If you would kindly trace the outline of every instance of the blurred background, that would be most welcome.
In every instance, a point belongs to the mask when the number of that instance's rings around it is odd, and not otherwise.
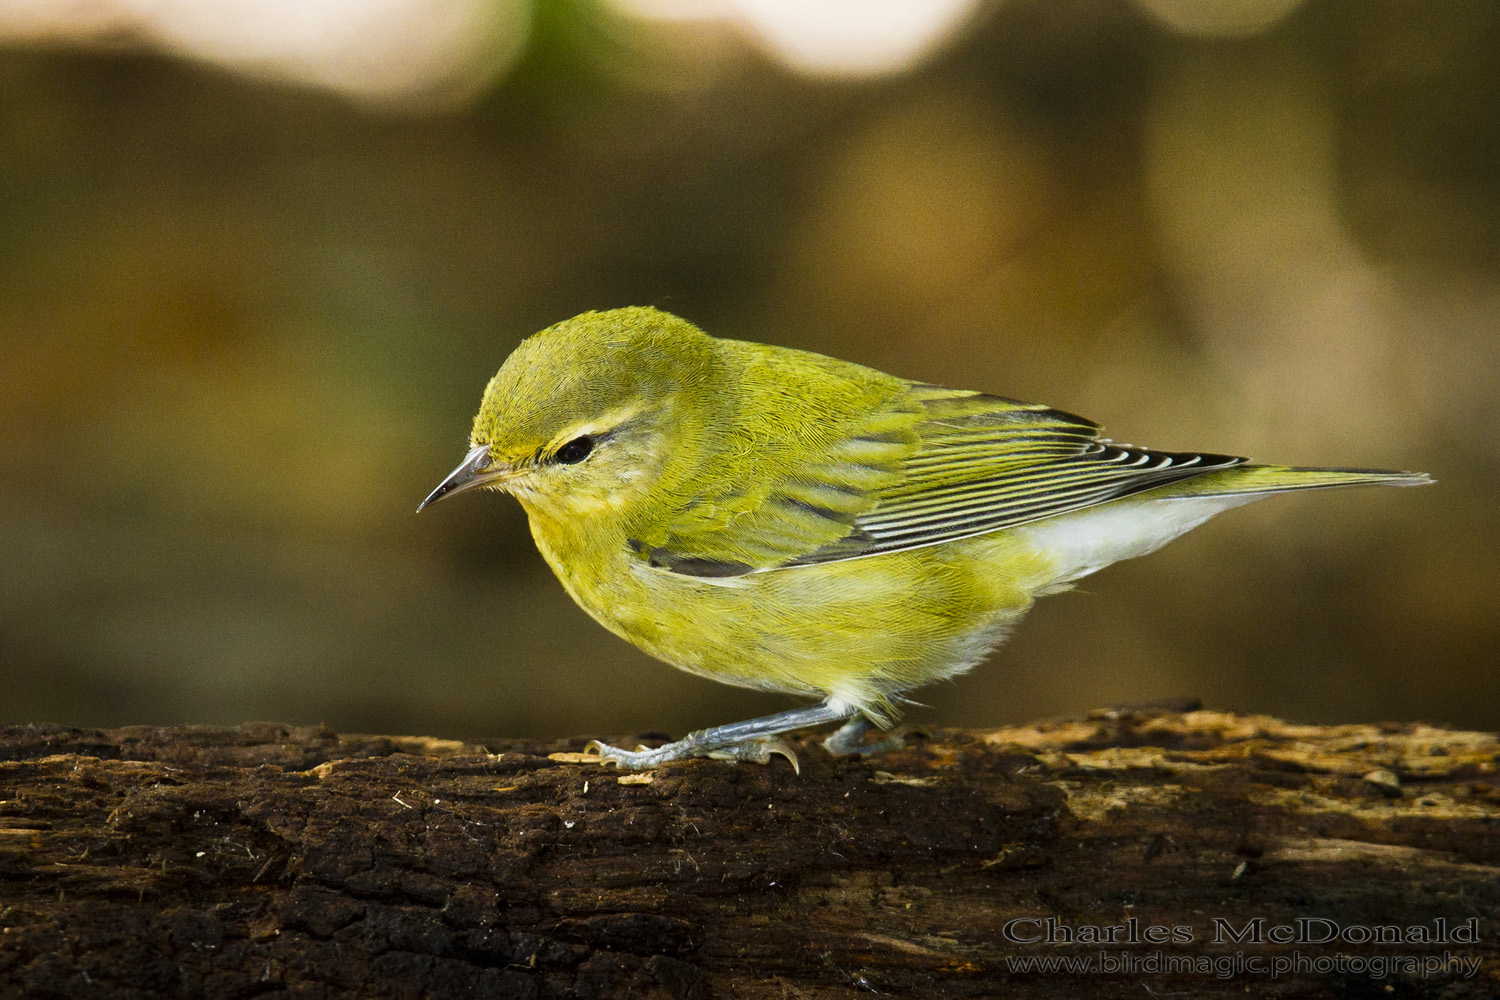
[[[419,500],[459,461],[484,383],[523,336],[584,309],[651,303],[717,334],[818,350],[914,378],[1044,402],[1100,420],[1116,440],[1288,462],[1429,470],[1438,486],[1291,496],[1228,514],[1150,558],[1113,567],[1038,605],[1008,644],[969,677],[923,690],[913,721],[986,726],[1124,702],[1196,694],[1213,707],[1327,722],[1418,719],[1500,729],[1500,433],[1500,7],[1485,0],[924,0],[0,0],[0,719],[96,725],[277,721],[468,738],[683,731],[788,706],[671,670],[605,633],[570,602],[534,550],[520,508],[505,496],[472,495],[414,516]]]

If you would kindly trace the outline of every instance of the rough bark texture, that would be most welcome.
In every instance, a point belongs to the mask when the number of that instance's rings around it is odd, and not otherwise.
[[[480,746],[426,739],[346,736],[315,728],[81,730],[47,726],[0,727],[0,995],[34,997],[649,997],[1058,996],[1491,996],[1500,991],[1500,794],[1495,736],[1412,725],[1307,727],[1261,717],[1120,711],[988,732],[945,731],[881,758],[834,760],[809,743],[798,775],[780,758],[767,766],[688,761],[642,776],[568,759],[567,747],[507,741]],[[1301,917],[1337,922],[1343,940],[1276,943]],[[1371,961],[1442,962],[1444,955],[1481,965],[1372,974]],[[1117,968],[1020,969],[1018,961],[1110,958]],[[1391,933],[1439,940],[1380,943],[1349,939]],[[1330,923],[1303,924],[1303,939],[1327,936]],[[1305,962],[1273,978],[1272,962]]]

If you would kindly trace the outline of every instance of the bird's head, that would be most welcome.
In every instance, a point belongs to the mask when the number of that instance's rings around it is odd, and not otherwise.
[[[713,340],[686,321],[646,306],[583,314],[557,324],[521,342],[489,383],[474,423],[466,459],[423,501],[422,508],[444,497],[478,488],[502,489],[516,495],[530,512],[557,518],[574,518],[606,510],[621,511],[642,503],[667,480],[679,480],[696,467],[706,427],[705,410],[711,406],[718,362]]]

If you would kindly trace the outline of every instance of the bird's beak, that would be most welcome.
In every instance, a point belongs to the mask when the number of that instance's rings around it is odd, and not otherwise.
[[[490,455],[490,445],[479,445],[470,450],[462,463],[447,476],[426,498],[417,508],[418,512],[441,499],[488,485],[512,477],[514,471],[509,463],[493,461]]]

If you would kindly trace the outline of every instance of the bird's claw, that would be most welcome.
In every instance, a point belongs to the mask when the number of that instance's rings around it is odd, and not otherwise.
[[[655,766],[655,762],[649,762],[647,758],[651,749],[639,744],[636,751],[630,751],[610,745],[598,740],[591,740],[586,744],[584,752],[597,755],[599,765],[612,764],[625,769],[639,770]]]
[[[800,775],[800,762],[795,752],[787,742],[779,737],[765,737],[723,747],[707,752],[703,755],[713,759],[733,761],[746,761],[768,765],[773,755],[779,755],[788,760],[796,774]]]

